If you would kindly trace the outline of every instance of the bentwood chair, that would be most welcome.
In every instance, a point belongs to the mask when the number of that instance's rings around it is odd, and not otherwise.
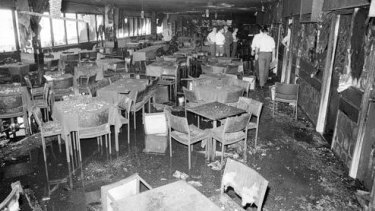
[[[236,107],[247,111],[251,116],[256,118],[256,121],[250,121],[248,125],[248,128],[249,130],[254,129],[256,130],[255,135],[255,148],[257,145],[258,136],[260,117],[263,105],[263,103],[253,99],[244,97],[240,97]]]
[[[224,194],[228,187],[233,188],[234,192],[239,195],[242,199],[241,207],[245,207],[248,204],[254,204],[257,206],[257,210],[261,211],[263,204],[268,185],[268,181],[261,175],[253,169],[237,161],[227,158],[226,164],[223,175],[221,183],[221,194]]]
[[[244,160],[246,160],[247,156],[247,135],[248,125],[251,115],[249,114],[244,114],[242,115],[237,117],[233,117],[227,118],[225,122],[222,126],[215,128],[212,129],[212,137],[214,141],[218,141],[222,144],[222,149],[221,162],[223,162],[224,150],[225,145],[227,145],[235,143],[240,141],[244,141]]]
[[[292,105],[295,109],[295,120],[297,120],[297,114],[298,100],[299,86],[298,84],[294,84],[278,83],[278,81],[275,85],[275,98],[273,101],[273,115],[274,117],[275,109],[277,109],[277,103],[279,102],[288,103]]]
[[[210,134],[208,130],[202,130],[193,125],[188,125],[188,122],[186,117],[182,117],[176,116],[172,114],[170,109],[165,107],[164,111],[167,117],[168,126],[169,130],[169,141],[170,155],[172,158],[172,138],[178,142],[180,143],[188,146],[188,166],[190,170],[191,168],[191,157],[192,145],[196,143],[204,140],[208,140],[210,138]]]
[[[97,142],[101,147],[102,141],[102,136],[105,136],[105,144],[106,148],[109,148],[109,153],[112,154],[111,145],[111,141],[110,136],[111,134],[109,122],[109,109],[105,109],[99,113],[92,113],[88,115],[87,113],[78,113],[78,130],[75,138],[73,142],[72,146],[76,146],[78,153],[80,163],[82,160],[81,144],[80,139],[97,138]],[[88,116],[92,116],[89,119]]]
[[[119,112],[121,116],[120,117],[122,125],[126,124],[127,125],[128,133],[128,144],[130,144],[130,118],[131,108],[133,104],[133,100],[135,99],[137,92],[135,91],[131,91],[128,96],[122,96],[124,97],[123,99],[118,105]],[[124,111],[124,116],[122,115],[122,111]],[[118,148],[118,146],[116,146],[116,151]]]
[[[40,99],[33,99],[32,102],[34,107],[37,107],[44,110],[44,113],[46,121],[50,120],[49,119],[49,116],[51,108],[50,109],[50,104],[52,100],[53,95],[50,94],[53,92],[50,88],[50,85],[47,83],[45,83],[43,90],[43,97]]]
[[[27,76],[25,76],[24,79],[26,83],[26,85],[30,92],[32,100],[33,100],[38,97],[42,97],[43,95],[43,93],[44,87],[34,87],[31,82],[29,77]]]

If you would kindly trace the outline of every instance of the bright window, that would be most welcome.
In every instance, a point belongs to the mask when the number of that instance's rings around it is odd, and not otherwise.
[[[78,25],[79,37],[79,41],[80,43],[84,42],[88,42],[88,30],[87,25],[89,25],[85,22],[82,22],[87,18],[89,17],[84,17],[84,15],[82,14],[77,14]]]
[[[157,34],[159,34],[163,33],[163,24],[159,25],[161,26],[157,26]]]
[[[51,27],[50,22],[50,18],[48,17],[43,17],[45,16],[41,17],[40,23],[39,23],[41,27],[40,36],[41,42],[41,46],[44,47],[51,47],[52,45]],[[42,14],[49,15],[49,13],[47,12],[46,12]]]
[[[129,32],[130,32],[129,36],[134,36],[134,20],[133,22],[134,19],[133,18],[129,18]]]
[[[16,43],[13,24],[12,10],[4,9],[0,9],[0,28],[2,31],[2,33],[0,33],[0,52],[9,51],[16,51]]]
[[[64,28],[65,30],[64,20],[62,19],[52,19],[52,24],[54,39],[54,44],[55,46],[62,45],[66,45],[65,32]],[[62,17],[63,17],[62,13],[61,16]]]
[[[77,21],[70,20],[66,20],[66,24],[67,38],[68,44],[76,44],[78,43],[77,28]],[[76,14],[74,13],[67,13],[66,12],[65,17],[71,19],[76,19]]]
[[[124,21],[124,36],[127,37],[129,36],[129,18],[125,18]]]
[[[138,31],[139,33],[138,28],[139,30],[138,25],[138,18],[134,18],[134,36],[138,36],[139,35]]]
[[[87,15],[89,18],[88,26],[89,28],[89,39],[90,41],[94,41],[97,40],[96,31],[96,24],[95,15]]]
[[[99,32],[99,27],[104,25],[103,18],[103,16],[102,15],[98,15],[96,16],[97,20],[96,18],[97,22],[97,31]],[[102,35],[99,34],[98,39],[105,39],[104,31],[102,34],[103,38],[99,37]]]
[[[147,35],[151,34],[151,20],[152,19],[148,18],[146,20],[146,33]]]

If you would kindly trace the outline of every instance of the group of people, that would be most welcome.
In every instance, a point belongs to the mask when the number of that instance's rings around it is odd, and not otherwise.
[[[216,27],[213,27],[212,31],[208,34],[207,39],[208,43],[210,47],[210,52],[211,56],[217,56],[236,57],[237,51],[237,44],[238,40],[237,36],[238,28],[234,28],[233,33],[229,31],[228,26],[224,26],[224,27],[218,30]]]

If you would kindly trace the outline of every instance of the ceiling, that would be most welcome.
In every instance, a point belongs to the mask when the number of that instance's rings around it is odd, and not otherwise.
[[[78,4],[85,4],[90,5],[103,6],[106,4],[112,4],[117,7],[137,11],[143,10],[148,11],[169,12],[192,13],[197,13],[202,12],[206,9],[209,9],[211,11],[215,11],[232,13],[245,12],[254,12],[265,4],[276,1],[277,0],[64,0],[62,1]]]

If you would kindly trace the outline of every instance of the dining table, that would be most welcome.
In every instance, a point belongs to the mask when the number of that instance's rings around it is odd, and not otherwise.
[[[125,61],[121,59],[115,58],[101,58],[96,60],[96,65],[101,68],[103,72],[107,71],[109,69],[116,70],[119,63],[123,63],[125,66]]]
[[[151,60],[156,58],[156,53],[158,49],[163,48],[167,45],[154,45],[152,46],[151,46],[138,50],[133,53],[133,62],[139,62],[144,61]]]
[[[96,76],[95,77],[95,81],[99,81],[104,79],[104,73],[103,68],[99,66],[96,64],[92,64],[88,65],[80,65],[76,67],[75,68],[74,74],[75,80],[79,79],[81,76],[84,77],[88,77],[88,78]]]
[[[144,90],[149,83],[149,79],[141,79],[126,78],[118,80],[117,81],[109,85],[104,87],[97,90],[97,96],[100,97],[107,102],[116,105],[124,100],[125,95],[123,94],[127,94],[131,91],[140,91]]]
[[[206,85],[195,85],[192,90],[196,95],[199,101],[211,102],[230,103],[237,102],[239,98],[243,93],[241,92],[242,88],[238,86],[233,86],[221,84],[208,84]]]
[[[113,210],[120,211],[150,211],[148,210],[161,211],[171,210],[180,211],[198,211],[202,210],[207,211],[221,211],[221,208],[219,207],[213,202],[192,186],[182,179],[178,181],[146,191],[142,192],[138,194],[115,201],[111,205]]]
[[[217,127],[217,122],[220,120],[230,117],[236,116],[247,112],[244,110],[218,102],[211,102],[209,103],[208,103],[193,107],[186,107],[186,111],[197,115],[212,121],[213,125],[213,129]],[[212,140],[207,142],[207,153],[206,155],[207,159],[212,160],[215,158],[216,146],[216,142],[212,142]]]
[[[109,125],[113,125],[115,129],[115,140],[116,152],[119,152],[118,134],[122,125],[120,117],[117,106],[107,102],[99,97],[94,97],[88,96],[78,95],[76,96],[68,96],[62,101],[55,102],[52,109],[52,119],[61,123],[62,127],[62,138],[65,140],[70,140],[70,136],[71,132],[76,132],[79,128],[79,124],[90,124],[97,119],[98,114],[108,111],[108,121]],[[86,122],[79,122],[84,121]]]
[[[13,76],[17,76],[21,77],[21,79],[29,73],[30,69],[30,64],[21,62],[17,62],[19,63],[12,63],[1,65],[0,66],[2,68],[8,68],[11,75]]]
[[[146,75],[148,76],[152,76],[159,77],[162,75],[172,75],[177,76],[178,65],[177,64],[175,61],[157,61],[145,66],[146,67]]]

